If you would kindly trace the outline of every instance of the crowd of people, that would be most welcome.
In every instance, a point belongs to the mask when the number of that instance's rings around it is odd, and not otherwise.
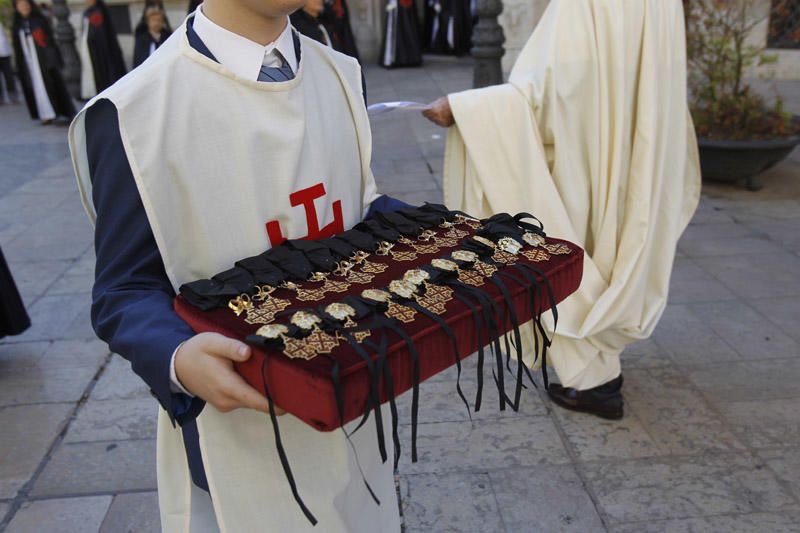
[[[471,47],[471,37],[476,15],[475,0],[425,0],[424,13],[424,22],[420,24],[418,7],[415,0],[387,0],[383,42],[379,61],[382,66],[389,68],[419,66],[422,62],[422,52],[460,56],[468,53]]]
[[[62,76],[63,60],[53,37],[52,14],[48,6],[29,0],[14,0],[10,42],[4,28],[0,27],[0,103],[26,102],[32,118],[46,124],[68,124],[76,110]],[[458,55],[466,54],[471,46],[471,32],[474,20],[474,0],[425,0],[424,19],[420,24],[417,0],[387,0],[383,42],[379,59],[380,64],[387,68],[421,66],[423,52]],[[122,77],[128,71],[110,12],[103,0],[87,0],[81,20],[77,46],[81,63],[80,98],[87,101]],[[351,24],[346,0],[308,0],[303,7],[291,15],[292,25],[301,33],[338,51],[358,59],[359,54]],[[141,17],[134,31],[135,39],[132,68],[139,67],[173,32],[162,0],[146,0]],[[12,54],[22,90],[17,89],[12,65]],[[187,12],[192,13],[202,2],[190,0]]]
[[[54,39],[52,14],[48,8],[31,0],[14,0],[10,39],[5,28],[0,25],[0,103],[26,103],[32,119],[39,120],[44,124],[68,124],[76,112],[76,107],[68,91],[62,75],[63,59]],[[81,64],[80,100],[88,101],[126,74],[128,70],[110,12],[103,0],[86,0],[86,8],[83,13],[76,43]],[[292,16],[292,22],[299,32],[352,57],[359,58],[355,39],[349,20],[349,11],[345,0],[310,0]],[[162,0],[146,0],[141,16],[134,30],[135,39],[132,68],[138,67],[163,44],[173,32]],[[187,12],[192,13],[201,2],[190,0]],[[18,88],[14,74],[14,66],[20,83]]]

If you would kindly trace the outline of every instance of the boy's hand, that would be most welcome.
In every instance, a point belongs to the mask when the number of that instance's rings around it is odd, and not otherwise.
[[[447,97],[447,95],[438,99],[429,105],[428,108],[422,111],[423,116],[438,125],[447,128],[452,126],[456,123]]]
[[[185,389],[214,406],[218,410],[224,413],[240,408],[254,409],[265,413],[269,413],[269,404],[266,398],[254,388],[247,384],[244,380],[233,368],[233,362],[246,361],[251,355],[251,348],[243,343],[216,333],[201,333],[186,341],[178,350],[175,356],[175,371],[178,379]],[[275,406],[275,413],[280,416],[286,412]]]

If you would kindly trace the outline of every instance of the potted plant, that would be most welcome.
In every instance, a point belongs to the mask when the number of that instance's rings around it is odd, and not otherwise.
[[[744,179],[751,191],[761,187],[754,177],[783,160],[800,142],[800,118],[787,113],[779,96],[771,103],[754,91],[744,78],[753,66],[775,63],[776,57],[766,53],[766,47],[753,45],[749,38],[754,28],[763,22],[763,17],[757,17],[752,0],[690,0],[686,3],[690,106],[698,137],[703,178],[717,181],[736,181]],[[789,9],[789,0],[783,0],[775,5],[775,9]]]

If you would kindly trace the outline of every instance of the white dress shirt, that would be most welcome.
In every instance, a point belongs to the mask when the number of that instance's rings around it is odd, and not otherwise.
[[[219,26],[204,15],[202,7],[196,11],[193,27],[198,36],[218,61],[233,73],[241,77],[252,80],[257,80],[262,66],[277,67],[282,66],[282,61],[275,53],[276,49],[286,60],[294,74],[298,71],[298,59],[295,50],[292,29],[287,17],[286,27],[276,40],[264,46]]]
[[[200,39],[217,60],[225,67],[238,76],[248,79],[257,80],[262,66],[279,67],[283,64],[281,58],[275,53],[276,49],[287,62],[293,73],[296,73],[299,65],[292,34],[292,28],[287,19],[286,27],[275,41],[264,46],[221,27],[205,16],[202,7],[195,12],[193,28]],[[182,385],[178,379],[175,368],[175,357],[182,344],[173,353],[170,367],[171,389],[172,393],[183,393],[192,396]]]

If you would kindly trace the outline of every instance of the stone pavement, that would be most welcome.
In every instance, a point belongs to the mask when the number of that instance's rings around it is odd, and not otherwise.
[[[701,208],[680,244],[668,309],[652,340],[633,345],[624,355],[627,417],[616,423],[555,409],[536,388],[525,391],[521,413],[497,412],[488,386],[485,407],[470,423],[454,391],[453,374],[447,373],[423,385],[418,464],[408,461],[409,427],[403,426],[404,454],[399,473],[404,521],[408,532],[645,531],[800,531],[800,265],[800,152],[767,174],[765,189],[757,193],[706,184]],[[0,107],[0,241],[35,324],[27,334],[0,341],[0,530],[77,532],[158,531],[155,467],[155,403],[122,359],[93,338],[88,317],[93,265],[91,229],[81,209],[68,160],[64,129],[37,126],[18,107]],[[444,132],[415,116],[395,118],[384,116],[373,120],[375,147],[374,168],[381,190],[414,203],[441,200],[441,174]],[[443,93],[470,86],[470,62],[436,60],[423,69],[386,71],[368,67],[369,101],[400,99],[428,101]],[[791,107],[800,113],[800,85],[782,85]],[[474,391],[474,378],[466,371],[463,381],[467,394]],[[409,421],[407,400],[402,402],[401,421]]]

